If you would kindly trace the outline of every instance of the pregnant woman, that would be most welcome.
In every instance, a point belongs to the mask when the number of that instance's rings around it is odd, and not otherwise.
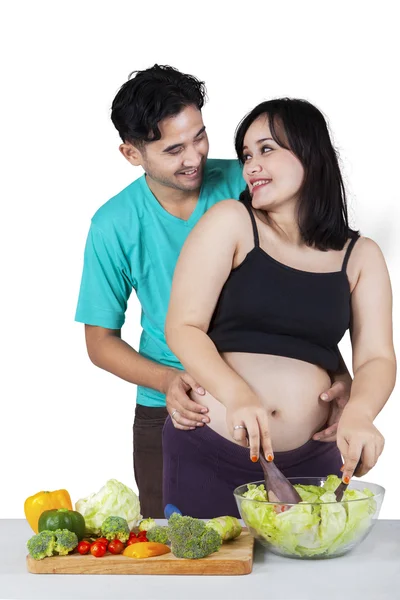
[[[258,459],[260,450],[288,476],[325,476],[333,472],[340,475],[344,457],[343,479],[348,482],[361,458],[360,476],[374,466],[384,447],[384,438],[372,423],[390,396],[395,380],[395,358],[392,339],[392,305],[390,281],[384,259],[378,245],[349,228],[344,190],[337,159],[323,114],[309,102],[292,99],[281,99],[262,103],[243,119],[237,130],[235,144],[247,186],[239,202],[227,199],[210,209],[192,231],[183,248],[175,272],[166,327],[167,342],[186,370],[207,391],[205,395],[192,394],[192,399],[207,407],[211,425],[187,431],[177,430],[169,417],[163,431],[164,503],[176,504],[184,513],[203,518],[226,514],[238,515],[232,491],[241,484],[264,478]],[[329,406],[320,399],[320,393],[331,385],[331,374],[340,368],[338,344],[348,327],[351,333],[354,378],[350,398],[340,418],[336,442],[321,444],[311,438],[327,422]]]

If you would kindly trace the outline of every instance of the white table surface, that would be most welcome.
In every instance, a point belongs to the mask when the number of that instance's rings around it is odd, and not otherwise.
[[[237,600],[400,600],[400,520],[379,520],[366,540],[349,554],[338,558],[314,561],[283,558],[273,555],[260,545],[256,544],[252,574],[242,576],[217,576],[77,575],[29,574],[26,568],[26,542],[33,534],[27,522],[21,519],[2,519],[0,523],[0,599],[81,600],[91,599],[134,600]]]

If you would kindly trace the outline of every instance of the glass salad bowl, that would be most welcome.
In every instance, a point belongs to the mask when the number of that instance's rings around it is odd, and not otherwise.
[[[240,514],[250,533],[273,553],[285,557],[309,559],[333,558],[346,554],[366,538],[378,518],[386,490],[382,486],[364,481],[352,480],[344,494],[341,502],[337,502],[334,492],[341,480],[333,474],[327,477],[287,478],[301,495],[302,502],[298,504],[291,504],[268,502],[263,480],[241,485],[233,491]]]

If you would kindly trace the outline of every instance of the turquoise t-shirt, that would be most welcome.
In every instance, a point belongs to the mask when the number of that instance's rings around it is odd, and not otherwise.
[[[142,332],[139,351],[143,356],[167,366],[182,368],[181,364],[166,344],[164,328],[174,270],[181,249],[189,233],[204,213],[217,202],[229,198],[238,199],[246,184],[242,177],[242,168],[237,160],[207,159],[199,201],[189,219],[185,221],[168,213],[159,203],[150,190],[143,175],[102,206],[93,216],[85,248],[83,272],[75,320],[90,325],[119,330],[123,326],[129,297],[134,288],[142,307],[141,320]],[[153,389],[138,386],[137,404],[154,407],[165,406],[165,395]]]

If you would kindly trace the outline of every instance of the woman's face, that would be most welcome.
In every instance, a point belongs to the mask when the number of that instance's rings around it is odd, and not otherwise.
[[[248,186],[252,199],[252,204],[254,208],[269,210],[278,208],[291,201],[297,201],[298,193],[304,178],[304,169],[300,161],[291,151],[281,147],[274,141],[269,127],[267,115],[261,115],[251,124],[244,137],[243,158],[244,163],[243,176]]]

